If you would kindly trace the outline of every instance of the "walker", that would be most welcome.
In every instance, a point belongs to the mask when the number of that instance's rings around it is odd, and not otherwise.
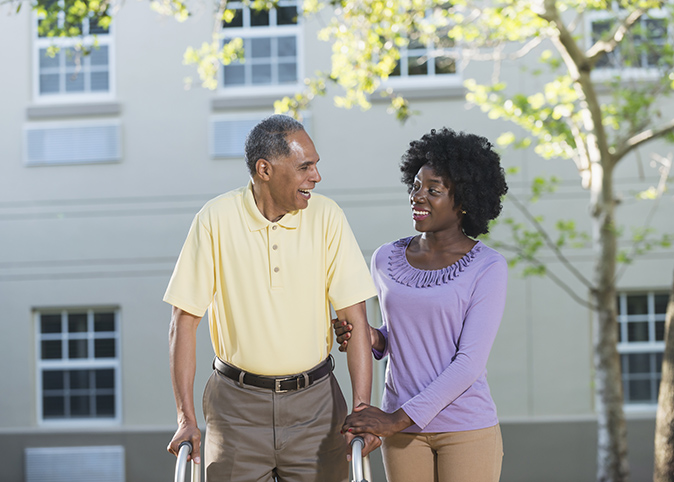
[[[352,461],[351,466],[352,482],[369,482],[365,477],[371,478],[370,471],[369,457],[362,457],[362,450],[364,446],[364,441],[362,437],[357,436],[351,441],[352,453]],[[193,447],[189,441],[185,441],[180,444],[176,464],[175,471],[174,482],[185,482],[188,455],[192,453]],[[200,482],[201,476],[201,466],[192,461],[190,465],[191,479],[192,482]]]

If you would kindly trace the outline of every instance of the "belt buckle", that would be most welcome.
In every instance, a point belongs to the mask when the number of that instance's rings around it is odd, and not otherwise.
[[[294,390],[299,389],[299,377],[287,377],[285,378],[276,378],[274,381],[274,392],[277,393],[285,393]],[[297,385],[296,388],[292,389],[282,389],[281,387],[281,383],[283,382],[293,380],[291,379],[296,378]]]

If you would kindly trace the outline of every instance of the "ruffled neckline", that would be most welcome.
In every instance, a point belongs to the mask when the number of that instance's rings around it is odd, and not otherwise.
[[[445,284],[456,278],[469,266],[471,262],[482,249],[483,245],[479,240],[474,247],[459,260],[450,266],[436,270],[424,270],[413,267],[408,261],[405,254],[407,248],[414,236],[409,237],[401,239],[393,243],[392,251],[389,256],[389,265],[388,269],[390,278],[401,284],[411,287],[422,288]]]

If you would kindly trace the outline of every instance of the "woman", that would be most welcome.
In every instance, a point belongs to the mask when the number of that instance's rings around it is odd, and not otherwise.
[[[372,271],[382,310],[383,324],[380,329],[370,328],[374,358],[389,356],[382,409],[361,404],[346,420],[342,430],[356,434],[369,432],[384,437],[382,448],[388,482],[417,481],[450,481],[495,482],[501,477],[502,441],[495,407],[486,379],[486,363],[501,320],[505,302],[508,264],[500,254],[473,238],[488,231],[488,223],[500,214],[502,197],[508,191],[499,159],[486,138],[442,128],[410,143],[401,163],[402,180],[408,186],[414,227],[421,234],[383,245],[372,256]],[[347,349],[350,326],[335,320],[335,332],[342,351]]]

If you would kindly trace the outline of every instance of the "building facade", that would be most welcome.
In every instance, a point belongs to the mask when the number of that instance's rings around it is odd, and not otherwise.
[[[0,299],[2,307],[0,353],[0,429],[4,459],[0,480],[39,482],[57,474],[69,480],[90,480],[91,471],[108,474],[110,481],[165,481],[173,474],[174,458],[164,450],[175,428],[175,409],[168,369],[167,337],[170,307],[160,300],[194,214],[208,199],[248,182],[242,156],[243,138],[252,125],[273,112],[273,100],[301,89],[303,78],[329,66],[330,45],[314,40],[324,18],[298,19],[296,2],[283,0],[271,12],[257,13],[233,4],[235,19],[220,31],[222,39],[243,37],[247,60],[220,69],[217,89],[187,88],[183,78],[195,73],[181,62],[186,46],[199,45],[210,36],[213,21],[206,7],[184,24],[158,15],[142,3],[125,3],[108,30],[92,20],[82,27],[86,46],[96,44],[89,56],[78,56],[74,41],[59,41],[59,53],[49,56],[50,40],[37,34],[38,18],[27,9],[0,17],[3,73],[0,85]],[[489,380],[502,423],[505,446],[503,481],[594,481],[596,444],[590,313],[546,278],[523,278],[515,268],[510,274],[506,312],[489,362]],[[370,111],[337,109],[330,98],[316,98],[303,118],[321,156],[322,181],[316,191],[335,199],[345,212],[367,260],[379,245],[413,233],[406,188],[399,182],[398,161],[410,141],[442,125],[496,139],[510,127],[465,104],[464,79],[489,75],[487,66],[472,63],[462,71],[446,56],[421,65],[416,61],[437,46],[412,45],[390,83],[407,95],[418,114],[403,125],[386,112],[386,104],[374,98]],[[619,282],[619,327],[633,480],[648,480],[652,471],[652,447],[666,303],[672,282],[673,250],[653,251],[623,269]],[[535,176],[558,175],[559,190],[531,207],[547,219],[575,219],[581,228],[589,229],[588,196],[569,161],[543,161],[531,150],[505,150],[503,165],[520,169],[509,178],[510,193],[524,199]],[[632,201],[634,194],[657,182],[657,173],[641,161],[655,151],[665,156],[672,149],[657,141],[621,164],[615,181],[622,200],[618,221],[628,226],[641,226],[644,214],[654,208],[651,223],[663,232],[674,232],[671,196],[658,201]],[[195,399],[199,401],[213,358],[207,327],[200,327]],[[506,65],[502,75],[521,91],[537,88],[539,81],[516,67]],[[593,249],[583,247],[567,255],[588,278],[592,276]],[[578,282],[560,270],[560,262],[548,252],[543,260],[571,287]],[[349,385],[344,356],[336,352],[338,376],[349,400]],[[375,402],[382,391],[384,364],[375,363]],[[373,480],[383,480],[379,455],[373,455]],[[379,322],[375,300],[368,305],[371,323]],[[602,32],[600,19],[587,25],[587,32]],[[506,236],[505,227],[495,228],[494,240]],[[503,215],[517,213],[506,200]]]

